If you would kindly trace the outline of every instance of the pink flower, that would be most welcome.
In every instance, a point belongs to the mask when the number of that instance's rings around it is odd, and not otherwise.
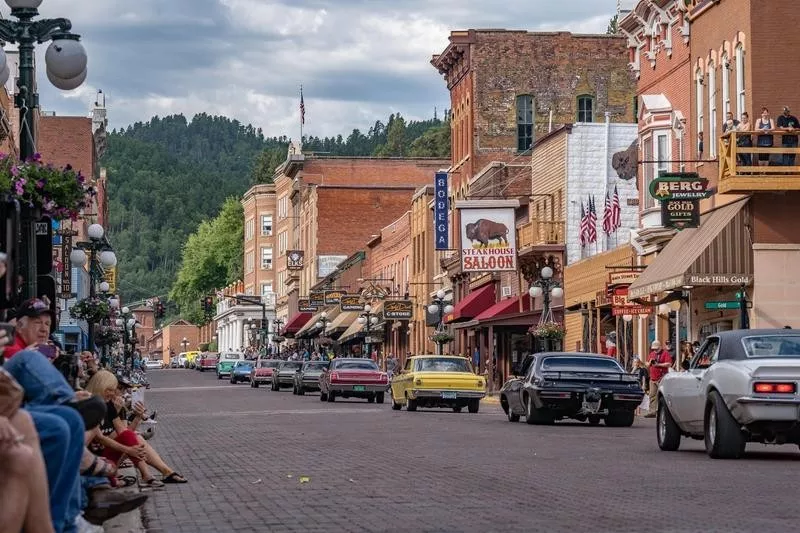
[[[36,182],[36,187],[40,189],[44,188],[44,187],[46,184],[46,180],[42,179],[41,179]]]
[[[10,171],[11,175],[15,177],[19,176],[19,167],[16,165],[15,165],[11,167]]]
[[[24,187],[25,183],[25,179],[21,179],[19,180],[14,182],[14,184],[15,190],[17,195],[22,195],[25,191]]]

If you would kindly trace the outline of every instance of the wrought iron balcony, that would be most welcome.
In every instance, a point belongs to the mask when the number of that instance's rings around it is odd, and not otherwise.
[[[758,137],[766,133],[761,132],[729,132],[721,136],[719,143],[719,172],[718,193],[739,194],[747,194],[757,192],[800,190],[800,147],[782,147],[783,136],[798,136],[800,132],[774,131],[767,133],[773,137],[772,147],[758,146]],[[752,146],[738,146],[743,142]]]
[[[565,225],[563,221],[540,220],[535,219],[517,226],[517,248],[521,251],[528,248],[544,246],[550,247],[555,246],[564,245],[565,229]]]

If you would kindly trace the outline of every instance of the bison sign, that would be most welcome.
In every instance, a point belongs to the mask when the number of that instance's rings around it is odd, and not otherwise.
[[[478,202],[472,201],[470,207],[460,207],[461,219],[461,248],[462,268],[463,272],[483,272],[516,271],[516,249],[515,216],[513,207],[504,207],[495,206],[496,202],[481,202],[487,206],[471,207]]]

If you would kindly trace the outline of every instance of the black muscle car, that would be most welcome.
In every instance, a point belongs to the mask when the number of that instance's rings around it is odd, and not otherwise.
[[[570,418],[596,425],[603,419],[608,426],[627,427],[633,425],[636,409],[643,399],[644,393],[636,377],[626,372],[614,358],[596,354],[557,352],[545,352],[528,356],[523,362],[516,377],[506,381],[500,392],[500,403],[510,422],[517,422],[523,415],[529,424],[551,424],[559,419]]]

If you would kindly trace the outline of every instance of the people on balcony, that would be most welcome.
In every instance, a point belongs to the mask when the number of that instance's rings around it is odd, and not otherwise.
[[[756,130],[766,132],[757,136],[757,146],[762,148],[773,146],[773,135],[765,133],[775,130],[775,122],[771,117],[768,108],[764,107],[762,109],[761,116],[756,124]],[[770,156],[768,153],[761,153],[758,158],[759,162],[759,166],[769,166]]]
[[[782,115],[777,120],[777,127],[784,132],[793,132],[800,127],[800,122],[796,117],[792,115],[788,106],[784,106]],[[782,147],[794,148],[798,147],[798,135],[782,134]],[[795,153],[784,153],[782,156],[782,166],[794,166],[796,157]]]
[[[746,133],[753,131],[753,127],[750,121],[748,112],[744,111],[741,115],[741,120],[736,128],[741,134],[737,135],[737,147],[744,147],[749,148],[753,146],[752,136]],[[748,153],[742,153],[737,155],[737,162],[743,166],[752,166],[752,154]]]

